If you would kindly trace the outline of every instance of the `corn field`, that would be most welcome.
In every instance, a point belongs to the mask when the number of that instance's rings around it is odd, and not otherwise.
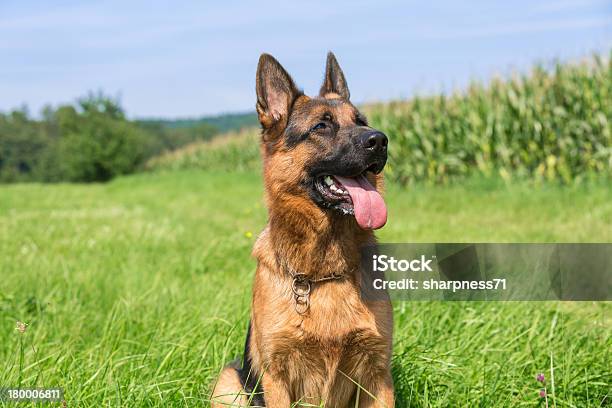
[[[180,149],[150,159],[145,165],[146,170],[170,170],[195,169],[225,171],[254,171],[260,169],[259,128],[248,128],[240,131],[230,132],[215,138],[211,141],[194,143]]]
[[[600,173],[609,174],[612,164],[612,141],[610,125],[612,117],[612,64],[609,58],[595,57],[581,64],[557,64],[551,71],[537,66],[531,73],[505,81],[496,79],[486,87],[474,83],[465,93],[448,96],[439,96],[374,106],[367,110],[372,125],[385,132],[390,139],[388,175],[403,184],[423,180],[434,182],[445,182],[455,177],[478,173],[487,176],[498,174],[505,179],[516,178],[532,178],[536,180],[557,180],[569,183]]]
[[[572,183],[603,175],[609,177],[612,169],[612,63],[609,57],[595,56],[579,64],[557,63],[551,70],[537,66],[529,73],[505,80],[495,79],[485,86],[474,83],[465,92],[428,97],[416,97],[408,101],[363,106],[372,126],[385,132],[390,140],[388,165],[385,171],[389,178],[405,185],[416,182],[446,183],[454,179],[474,175],[507,179],[525,179]],[[258,129],[250,129],[205,143],[200,143],[165,155],[148,162],[147,169],[170,169],[193,168],[228,170],[238,169],[255,170],[259,168],[257,141]]]

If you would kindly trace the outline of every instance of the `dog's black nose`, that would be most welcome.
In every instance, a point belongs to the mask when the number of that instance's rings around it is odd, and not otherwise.
[[[369,150],[376,151],[382,151],[387,149],[388,140],[385,134],[379,131],[371,131],[364,133],[361,137],[361,143],[363,147]]]

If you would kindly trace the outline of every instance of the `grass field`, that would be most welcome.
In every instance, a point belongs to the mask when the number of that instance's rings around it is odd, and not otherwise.
[[[259,175],[233,172],[180,171],[130,176],[101,185],[13,185],[0,187],[0,386],[63,386],[68,407],[127,406],[206,406],[212,380],[224,364],[241,353],[249,311],[251,281],[255,266],[249,251],[266,218]],[[612,358],[612,303],[533,302],[529,303],[424,302],[395,304],[396,325],[393,370],[399,407],[497,407],[544,406],[535,374],[546,373],[550,407],[611,407]],[[612,191],[606,184],[558,187],[469,180],[462,184],[441,187],[420,185],[406,189],[388,186],[389,223],[378,235],[382,242],[482,241],[487,242],[599,242],[612,240]],[[15,329],[17,320],[28,324],[24,334]]]

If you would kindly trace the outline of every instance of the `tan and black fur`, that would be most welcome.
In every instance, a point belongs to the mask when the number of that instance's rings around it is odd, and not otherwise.
[[[383,154],[367,156],[357,141],[374,132],[363,116],[349,101],[349,91],[343,74],[333,54],[329,52],[324,82],[318,97],[309,97],[300,92],[282,66],[270,55],[262,54],[257,71],[257,110],[262,127],[261,147],[269,222],[257,240],[253,251],[258,263],[253,289],[252,314],[242,366],[230,365],[223,370],[213,390],[213,407],[244,406],[290,407],[297,403],[322,404],[326,407],[394,407],[393,385],[390,370],[392,342],[392,309],[389,301],[366,301],[361,297],[360,247],[376,242],[372,231],[361,229],[353,216],[345,214],[318,196],[313,184],[320,174],[333,171],[348,174],[362,171],[378,191],[383,187],[382,169],[386,160],[386,136]],[[304,274],[313,280],[339,273],[343,278],[313,284],[308,311],[301,313],[297,310],[293,293],[291,270]]]

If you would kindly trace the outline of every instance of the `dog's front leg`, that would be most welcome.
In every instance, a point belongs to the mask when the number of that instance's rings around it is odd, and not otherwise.
[[[264,391],[264,397],[267,408],[286,408],[291,406],[291,402],[286,383],[282,378],[271,373],[263,373],[262,384]]]
[[[362,391],[360,393],[360,400],[358,406],[361,408],[393,408],[395,405],[393,384],[390,373],[389,373],[372,380],[372,382],[365,387],[374,398],[367,393]]]

